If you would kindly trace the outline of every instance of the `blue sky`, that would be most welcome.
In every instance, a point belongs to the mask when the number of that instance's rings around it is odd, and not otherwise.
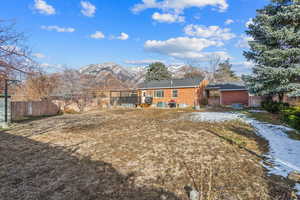
[[[247,41],[252,39],[245,35],[246,25],[249,20],[255,16],[256,10],[268,4],[268,0],[131,0],[8,0],[2,0],[0,19],[15,20],[18,31],[25,32],[28,37],[28,43],[37,59],[45,68],[49,68],[53,65],[66,65],[70,67],[77,68],[85,65],[106,62],[115,62],[125,66],[130,66],[148,63],[155,60],[159,60],[168,63],[193,63],[205,68],[209,59],[216,55],[225,58],[230,57],[235,69],[238,73],[248,72],[252,63],[247,63],[242,54],[243,50],[247,49]]]

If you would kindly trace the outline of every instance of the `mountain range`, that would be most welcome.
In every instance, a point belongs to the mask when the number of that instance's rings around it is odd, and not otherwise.
[[[83,74],[91,75],[95,76],[98,81],[102,81],[104,83],[108,83],[108,85],[112,85],[109,83],[114,83],[118,88],[120,84],[123,87],[134,87],[143,82],[145,78],[145,75],[147,70],[147,66],[128,67],[124,67],[118,64],[109,62],[110,63],[95,64],[91,64],[83,67],[79,69],[79,72]],[[192,68],[183,64],[174,64],[172,65],[167,65],[168,70],[169,70],[174,78],[183,78],[186,72]]]

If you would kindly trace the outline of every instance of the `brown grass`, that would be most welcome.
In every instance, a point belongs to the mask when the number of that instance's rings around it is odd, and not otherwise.
[[[216,124],[195,122],[183,120],[182,116],[191,111],[184,110],[128,109],[119,109],[86,113],[78,115],[64,115],[30,122],[17,125],[11,130],[0,133],[0,199],[165,199],[188,199],[184,187],[189,185],[201,191],[201,199],[272,199],[272,194],[275,186],[271,184],[258,158],[236,145],[232,145],[225,140],[210,133],[206,130],[214,131],[259,154],[264,150],[265,142],[257,138],[250,127],[245,124],[232,122]]]

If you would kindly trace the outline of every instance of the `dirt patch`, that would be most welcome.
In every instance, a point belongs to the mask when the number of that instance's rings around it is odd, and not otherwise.
[[[190,185],[201,191],[202,200],[207,199],[271,199],[274,189],[265,175],[265,171],[260,164],[260,160],[246,151],[215,136],[205,130],[212,129],[224,135],[241,141],[249,148],[261,154],[260,143],[251,135],[251,129],[244,124],[217,123],[217,124],[186,121],[180,117],[190,111],[183,110],[125,109],[120,110],[102,111],[87,113],[79,115],[67,115],[54,117],[19,125],[9,131],[0,133],[0,198],[7,199],[188,199],[183,187]]]

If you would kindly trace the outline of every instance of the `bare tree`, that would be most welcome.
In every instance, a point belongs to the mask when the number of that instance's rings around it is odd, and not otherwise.
[[[59,82],[58,86],[54,92],[53,96],[57,96],[63,99],[65,103],[65,107],[69,106],[71,104],[75,103],[79,109],[80,111],[84,111],[84,109],[90,102],[91,104],[92,99],[95,98],[95,93],[94,91],[98,88],[101,83],[97,81],[96,77],[92,75],[81,74],[79,71],[65,68],[65,69],[60,75]]]
[[[185,60],[184,61],[185,67],[183,69],[184,74],[184,78],[198,78],[203,79],[208,77],[209,73],[205,67],[203,67],[205,61],[203,61],[195,59],[187,59]]]
[[[221,57],[220,56],[216,54],[212,54],[209,58],[209,64],[211,76],[209,77],[210,81],[214,82],[215,81],[215,77],[216,71],[221,61]]]
[[[57,74],[51,74],[49,75],[42,72],[38,73],[30,74],[24,82],[23,80],[22,84],[21,84],[14,88],[12,97],[14,100],[31,101],[36,101],[45,100],[49,99],[52,95],[54,91],[59,85],[59,78]]]
[[[6,21],[0,20],[0,77],[5,78],[13,75],[17,72],[22,73],[27,73],[32,70],[33,62],[30,56],[30,52],[28,48],[25,44],[25,39],[24,34],[16,31],[15,28],[15,24]]]

